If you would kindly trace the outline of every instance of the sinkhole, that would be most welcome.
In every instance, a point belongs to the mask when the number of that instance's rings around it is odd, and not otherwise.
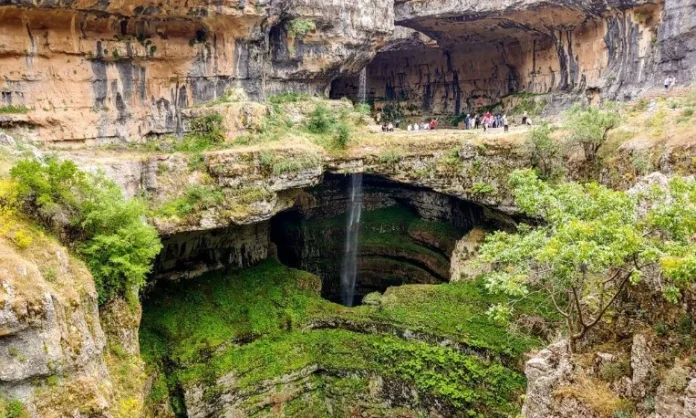
[[[493,223],[487,219],[486,212],[482,206],[423,188],[394,182],[377,176],[360,175],[359,190],[355,190],[357,175],[327,175],[321,185],[304,191],[296,206],[275,216],[271,221],[270,238],[281,262],[287,266],[314,273],[322,279],[321,294],[325,299],[348,306],[360,305],[368,294],[375,292],[383,293],[390,287],[406,284],[438,284],[450,281],[450,258],[458,240],[474,227],[494,228]],[[346,277],[353,275],[355,280],[346,296]]]

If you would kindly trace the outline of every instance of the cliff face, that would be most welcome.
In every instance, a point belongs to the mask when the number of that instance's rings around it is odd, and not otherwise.
[[[292,0],[285,1],[241,0],[213,4],[207,1],[154,3],[148,2],[0,2],[0,65],[4,70],[0,83],[0,106],[27,106],[29,111],[2,115],[0,127],[36,127],[29,135],[42,141],[87,142],[135,141],[148,137],[179,132],[182,128],[182,111],[186,108],[223,97],[230,88],[240,88],[255,100],[278,91],[322,92],[334,77],[345,71],[355,71],[369,61],[393,27],[393,8],[390,0],[362,0],[353,2]]]
[[[598,96],[613,99],[632,98],[653,86],[660,86],[667,76],[674,76],[681,84],[694,80],[693,65],[696,59],[693,44],[693,5],[678,0],[656,1],[607,1],[555,2],[532,0],[518,1],[480,2],[451,0],[440,2],[399,1],[395,6],[395,23],[414,30],[429,38],[427,42],[403,42],[403,32],[397,31],[385,50],[368,67],[368,90],[377,102],[398,102],[406,110],[421,111],[426,114],[452,114],[475,112],[481,107],[508,102],[520,93],[531,94],[586,93],[591,101]],[[337,79],[332,90],[332,97],[353,96],[358,83],[355,78]],[[519,103],[512,101],[507,110]]]
[[[51,240],[38,237],[27,249],[20,249],[8,238],[0,238],[0,277],[0,365],[0,398],[15,399],[25,404],[32,416],[51,417],[65,416],[86,417],[108,416],[112,389],[103,354],[107,342],[101,326],[97,306],[97,297],[92,277],[83,264],[73,259],[67,250]]]

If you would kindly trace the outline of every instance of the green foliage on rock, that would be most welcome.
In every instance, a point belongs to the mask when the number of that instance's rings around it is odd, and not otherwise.
[[[183,196],[171,201],[167,202],[156,211],[157,216],[172,217],[184,217],[190,214],[211,208],[222,204],[224,200],[224,195],[221,189],[213,186],[199,185],[190,185],[185,190]]]
[[[6,400],[0,397],[0,418],[28,418],[30,417],[29,413],[23,404],[18,400],[14,399],[10,400]]]
[[[533,167],[537,170],[539,177],[545,180],[556,178],[562,173],[561,160],[561,151],[558,143],[551,138],[551,128],[546,122],[532,128],[528,134],[525,143],[527,149],[531,156],[531,160]]]
[[[101,305],[116,296],[131,296],[144,284],[146,275],[150,271],[153,259],[159,252],[161,245],[156,230],[142,221],[146,211],[144,203],[138,199],[126,200],[117,185],[100,174],[94,175],[80,171],[74,163],[50,158],[44,163],[32,160],[21,160],[11,171],[11,176],[16,183],[24,211],[45,226],[57,232],[66,243],[73,246],[84,258],[94,277]]]
[[[570,182],[552,186],[540,180],[532,170],[515,171],[510,178],[517,205],[527,216],[544,219],[544,225],[534,228],[522,224],[516,234],[499,232],[489,235],[480,252],[482,260],[493,265],[494,271],[487,275],[488,286],[492,290],[520,298],[528,296],[532,288],[541,289],[550,297],[565,320],[571,343],[582,339],[590,329],[599,323],[626,286],[640,282],[645,275],[660,274],[664,297],[671,302],[678,302],[681,289],[690,286],[696,274],[696,245],[692,240],[696,227],[696,182],[673,178],[667,190],[651,187],[643,192],[633,194],[611,190],[596,184],[583,185]],[[509,306],[499,305],[492,311],[498,315],[511,312]]]
[[[190,123],[190,136],[198,142],[207,143],[211,145],[217,144],[224,141],[224,133],[222,122],[222,116],[216,113],[212,113],[192,119]]]
[[[571,145],[576,145],[581,146],[588,161],[594,161],[600,147],[606,142],[609,131],[619,126],[621,121],[619,112],[610,105],[603,109],[595,106],[590,106],[584,107],[577,105],[571,108],[565,115],[565,123],[570,132],[568,136],[568,140]]]
[[[28,107],[24,106],[11,105],[7,105],[5,106],[0,106],[0,114],[23,114],[28,113],[30,109]]]
[[[295,36],[303,36],[309,32],[316,30],[316,25],[314,21],[308,19],[302,18],[297,18],[290,21],[288,27],[289,34],[294,37]]]

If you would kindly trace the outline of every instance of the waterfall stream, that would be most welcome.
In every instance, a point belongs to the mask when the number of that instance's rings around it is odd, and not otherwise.
[[[357,273],[357,259],[358,241],[362,208],[362,174],[357,173],[352,175],[351,182],[349,208],[348,206],[346,237],[344,254],[341,269],[341,297],[344,305],[350,307],[354,305],[355,288]]]
[[[359,81],[359,88],[358,97],[359,103],[363,104],[366,103],[366,94],[367,86],[366,88],[367,78],[367,67],[364,67],[361,71]]]

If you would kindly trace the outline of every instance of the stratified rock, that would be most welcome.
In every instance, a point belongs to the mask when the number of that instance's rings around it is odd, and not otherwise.
[[[103,357],[106,341],[101,327],[97,305],[97,296],[92,277],[83,264],[70,257],[66,249],[46,238],[34,238],[40,240],[21,252],[8,238],[0,238],[0,343],[0,391],[5,397],[18,399],[26,405],[33,418],[68,416],[80,418],[109,416],[111,388],[110,379]]]
[[[186,110],[210,101],[234,101],[246,96],[258,100],[275,93],[294,91],[322,95],[333,78],[345,72],[357,72],[370,60],[393,31],[393,0],[362,0],[339,2],[332,0],[231,0],[220,3],[198,0],[189,1],[175,0],[160,4],[144,1],[117,2],[108,0],[95,3],[80,1],[58,2],[19,2],[3,0],[0,4],[0,19],[4,24],[0,36],[0,66],[4,70],[0,85],[0,106],[11,105],[21,109],[16,113],[3,113],[0,117],[0,127],[29,126],[35,128],[31,134],[37,140],[88,144],[135,141],[183,131]]]

